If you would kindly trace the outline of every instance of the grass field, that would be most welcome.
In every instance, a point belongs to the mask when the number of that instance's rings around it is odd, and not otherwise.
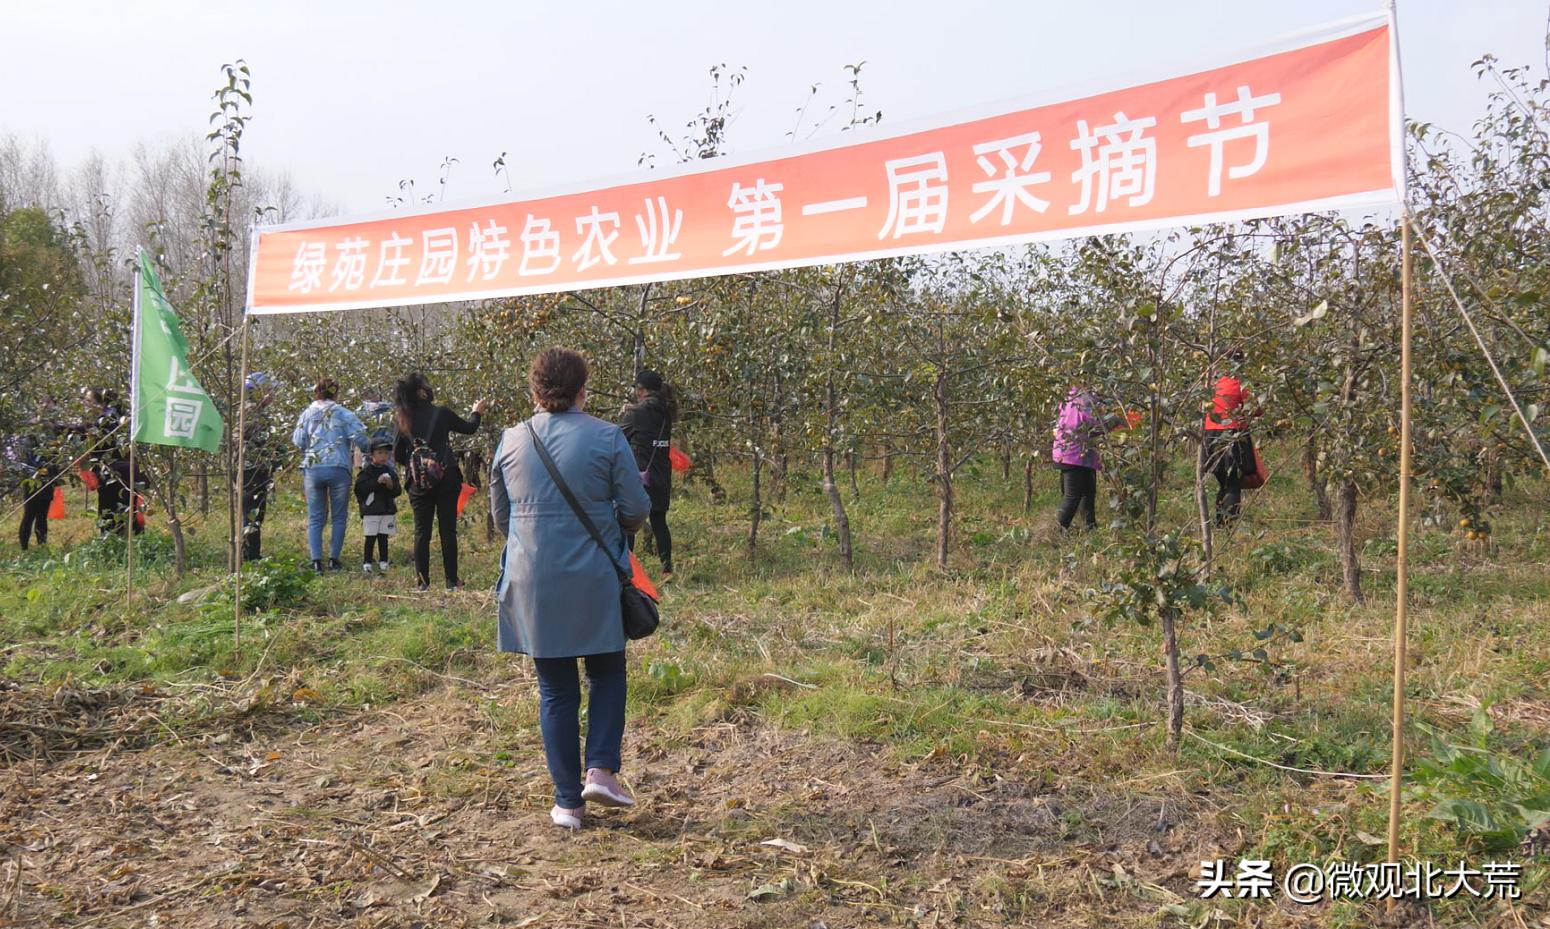
[[[0,840],[0,919],[27,926],[749,926],[1550,926],[1544,859],[1529,858],[1516,904],[1457,898],[1423,906],[1200,899],[1194,886],[1202,860],[1381,861],[1386,823],[1394,543],[1390,503],[1363,501],[1367,603],[1352,607],[1341,594],[1331,532],[1289,471],[1252,496],[1242,525],[1219,543],[1217,578],[1235,591],[1236,603],[1182,627],[1184,653],[1214,659],[1187,674],[1186,732],[1177,753],[1165,744],[1159,631],[1102,621],[1089,594],[1106,576],[1108,531],[1065,539],[1053,531],[1054,476],[1039,473],[1041,496],[1023,513],[1020,480],[987,463],[963,480],[952,571],[929,568],[935,506],[919,476],[865,477],[850,512],[859,554],[854,572],[838,570],[816,480],[794,480],[749,555],[740,473],[724,473],[733,502],[717,506],[691,485],[673,503],[678,576],[666,591],[662,633],[632,648],[625,774],[642,802],[633,812],[603,812],[575,837],[552,830],[530,664],[493,650],[496,542],[485,540],[482,504],[464,518],[465,593],[414,594],[406,531],[394,539],[392,575],[306,577],[297,488],[283,483],[265,533],[269,562],[252,569],[242,649],[233,648],[230,595],[218,569],[225,518],[194,523],[189,576],[173,579],[170,544],[156,516],[139,553],[142,589],[126,603],[121,543],[90,542],[77,488],[51,550],[19,554],[13,536],[0,549]],[[1405,849],[1430,862],[1525,860],[1501,823],[1550,797],[1550,755],[1538,773],[1531,764],[1550,743],[1550,490],[1538,483],[1510,488],[1490,547],[1460,548],[1450,527],[1418,526],[1412,547],[1411,764],[1432,765],[1406,801]],[[1168,520],[1188,522],[1189,488],[1178,481],[1168,495]],[[1426,815],[1439,805],[1483,819],[1468,831]],[[359,549],[358,522],[345,545],[347,567]]]

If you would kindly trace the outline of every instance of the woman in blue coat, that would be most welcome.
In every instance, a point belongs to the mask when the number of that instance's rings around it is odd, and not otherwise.
[[[588,367],[579,352],[552,347],[534,358],[528,380],[536,410],[530,424],[570,488],[604,538],[606,552],[585,529],[543,466],[526,423],[504,431],[494,456],[490,482],[491,513],[506,539],[497,591],[499,650],[532,655],[538,677],[540,726],[556,796],[551,821],[564,828],[579,829],[586,800],[609,806],[631,806],[634,800],[618,781],[626,696],[625,638],[620,610],[618,574],[610,560],[628,565],[624,536],[644,524],[651,509],[630,446],[619,427],[584,413]],[[578,657],[583,658],[589,685],[588,726],[585,750],[585,784],[580,754]]]

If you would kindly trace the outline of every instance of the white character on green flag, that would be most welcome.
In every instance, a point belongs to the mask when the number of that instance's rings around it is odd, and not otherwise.
[[[140,253],[134,298],[134,329],[132,379],[132,437],[135,442],[195,448],[214,453],[219,448],[224,428],[222,416],[188,367],[187,346],[179,320],[165,297],[148,255]]]

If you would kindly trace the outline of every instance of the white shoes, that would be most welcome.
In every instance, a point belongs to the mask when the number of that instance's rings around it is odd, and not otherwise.
[[[612,773],[601,769],[591,769],[587,773],[582,795],[583,802],[593,802],[603,806],[619,808],[633,807],[636,801],[623,787]],[[568,830],[578,830],[582,828],[585,808],[568,809],[555,805],[550,812],[551,820],[555,825]]]
[[[585,808],[580,808],[573,810],[568,810],[556,805],[550,811],[551,820],[555,825],[568,830],[580,830],[582,826],[582,814]]]
[[[620,808],[634,807],[636,801],[619,783],[613,774],[599,769],[592,769],[587,772],[587,779],[582,792],[583,800],[597,803],[604,806]]]
[[[389,561],[378,561],[377,570],[381,573],[387,573],[389,566]]]
[[[371,574],[373,569],[372,564],[368,562],[369,563],[363,563],[362,568],[363,573],[367,575]]]

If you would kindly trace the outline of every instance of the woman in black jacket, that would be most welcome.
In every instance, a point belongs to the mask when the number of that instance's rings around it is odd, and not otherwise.
[[[623,408],[621,426],[630,444],[651,504],[649,524],[661,560],[664,580],[673,575],[672,544],[666,515],[670,504],[672,472],[670,458],[672,428],[678,414],[676,398],[672,389],[656,371],[642,370],[636,376],[633,400]],[[635,538],[633,533],[628,538],[632,550]]]
[[[22,518],[18,532],[21,551],[27,551],[34,536],[39,546],[47,545],[49,512],[55,493],[54,470],[57,464],[36,434],[27,434],[17,438],[7,450],[8,462],[17,473],[17,488],[24,501],[22,505]]]
[[[406,468],[405,483],[415,524],[414,557],[419,590],[427,590],[429,585],[429,552],[433,518],[440,538],[445,578],[449,591],[463,588],[459,577],[456,529],[456,505],[464,478],[447,440],[451,432],[470,434],[477,432],[486,404],[484,399],[475,404],[466,420],[447,407],[434,405],[434,392],[422,374],[414,373],[396,382],[395,391],[395,417],[397,429],[394,446],[394,458]]]
[[[128,419],[114,390],[90,386],[81,391],[88,419],[73,430],[85,434],[87,443],[86,461],[97,483],[97,526],[102,535],[123,535],[131,525],[136,535],[144,531],[143,517],[138,518],[134,506],[134,494],[148,485],[142,466],[137,463],[131,476],[128,455]]]

